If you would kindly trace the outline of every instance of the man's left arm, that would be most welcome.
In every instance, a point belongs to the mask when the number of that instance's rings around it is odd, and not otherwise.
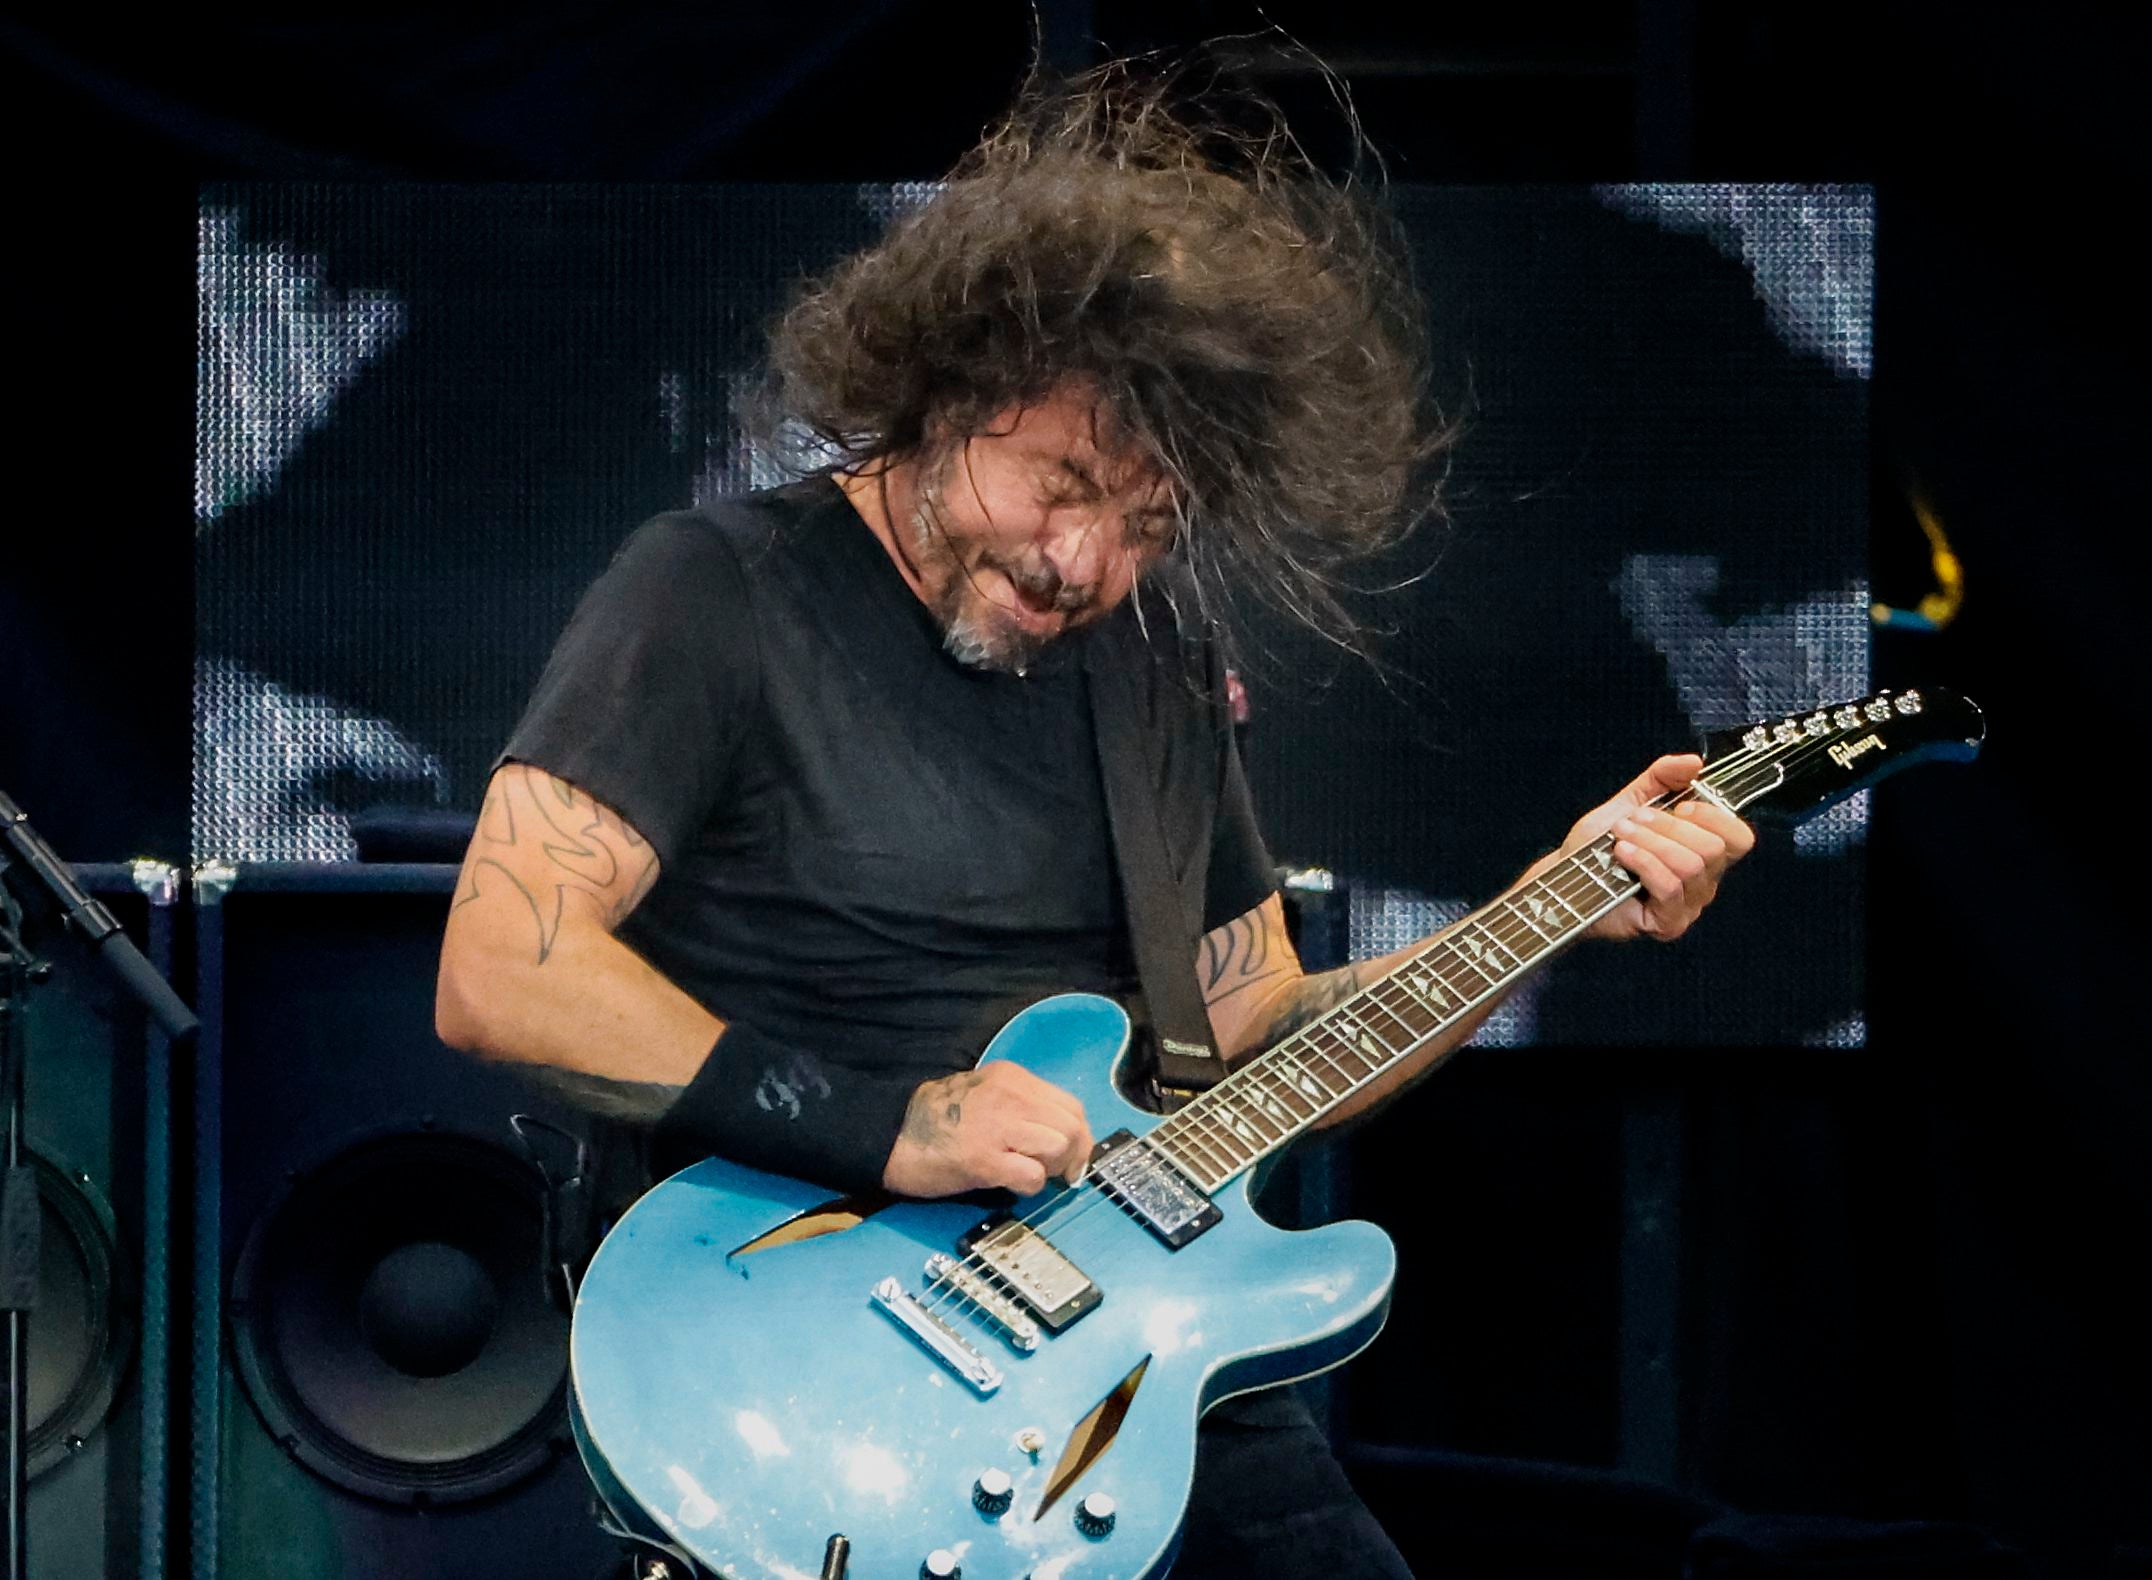
[[[1577,821],[1559,848],[1533,864],[1517,881],[1526,883],[1572,851],[1610,831],[1616,833],[1615,858],[1640,881],[1644,892],[1597,922],[1586,936],[1621,940],[1645,935],[1664,941],[1680,936],[1713,899],[1725,870],[1754,847],[1754,833],[1737,816],[1710,801],[1696,798],[1669,809],[1654,809],[1648,803],[1687,786],[1703,764],[1694,754],[1660,758],[1615,796]],[[1440,934],[1383,957],[1313,974],[1304,972],[1287,931],[1280,897],[1274,894],[1257,907],[1203,937],[1196,966],[1218,1049],[1230,1065],[1265,1049],[1404,963]],[[1476,1031],[1499,999],[1490,999],[1325,1116],[1318,1128],[1366,1114],[1427,1075]]]

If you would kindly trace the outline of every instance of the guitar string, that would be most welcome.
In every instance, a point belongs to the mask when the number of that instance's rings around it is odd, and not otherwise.
[[[1547,954],[1576,938],[1596,919],[1640,892],[1642,885],[1633,879],[1613,893],[1578,859],[1612,841],[1610,836],[1603,837],[1536,881],[1581,920],[1555,943],[1531,928],[1517,929],[1511,937],[1536,941],[1530,954],[1522,954],[1510,943],[1497,939],[1497,944],[1516,964],[1492,978],[1472,960],[1451,961],[1452,969],[1462,966],[1480,976],[1484,985],[1477,996],[1467,998],[1437,964],[1428,969],[1465,1003],[1461,1009],[1439,1019],[1431,1029],[1409,1036],[1404,1047],[1378,1063],[1360,1056],[1369,1067],[1357,1078],[1337,1060],[1337,1049],[1324,1050],[1314,1037],[1348,1014],[1355,1001],[1366,998],[1386,1017],[1413,1034],[1413,1024],[1380,997],[1413,962],[1389,973],[1347,999],[1311,1027],[1304,1028],[1225,1080],[1192,1105],[1119,1150],[1126,1152],[1141,1149],[1182,1173],[1208,1197],[1271,1152],[1279,1150],[1335,1106],[1406,1057],[1450,1023]],[[1228,1120],[1209,1113],[1244,1092],[1228,1088],[1246,1088],[1275,1073],[1268,1066],[1280,1049],[1289,1049],[1288,1057],[1308,1053],[1347,1081],[1347,1089],[1296,1122],[1282,1126],[1276,1140],[1265,1141],[1255,1132],[1256,1152],[1246,1159],[1236,1158],[1231,1144],[1204,1134],[1200,1126],[1210,1125],[1214,1136],[1237,1135]],[[1113,1200],[1096,1181],[1096,1170],[1037,1210],[1009,1222],[1042,1236],[1053,1218],[1058,1250],[1072,1245],[1071,1231],[1099,1202]],[[1707,781],[1725,779],[1748,765],[1750,757],[1776,758],[1807,743],[1803,742],[1768,743],[1764,748],[1745,748],[1706,768]],[[978,1307],[998,1326],[1002,1325],[992,1312],[947,1273],[935,1281],[942,1289],[927,1308],[938,1314],[953,1304]],[[975,1250],[952,1270],[976,1273],[1011,1297],[1019,1294],[997,1267]],[[1191,1143],[1212,1153],[1212,1163],[1201,1167],[1192,1166],[1200,1160],[1177,1157],[1171,1149],[1177,1143]],[[1652,805],[1663,806],[1694,798],[1694,791],[1685,790],[1656,798]],[[1588,915],[1573,902],[1578,895],[1593,895],[1599,901]],[[1492,914],[1511,903],[1517,890],[1481,908]],[[1446,942],[1429,945],[1420,958],[1437,954]],[[1500,916],[1491,915],[1481,928],[1491,933]],[[992,1231],[991,1236],[1008,1236],[1009,1224]],[[1557,886],[1568,886],[1569,894],[1562,894]],[[1307,1093],[1291,1087],[1304,1100]]]
[[[1330,1105],[1325,1105],[1282,1129],[1274,1141],[1259,1140],[1255,1157],[1236,1158],[1232,1144],[1212,1136],[1236,1135],[1228,1121],[1204,1111],[1237,1094],[1226,1089],[1250,1087],[1272,1072],[1263,1067],[1280,1049],[1296,1042],[1303,1045],[1291,1052],[1309,1054],[1347,1082],[1347,1090],[1334,1100],[1341,1101],[1357,1088],[1378,1077],[1394,1060],[1403,1058],[1455,1016],[1446,1017],[1429,1031],[1412,1035],[1403,1050],[1357,1077],[1337,1060],[1337,1050],[1325,1050],[1314,1038],[1357,999],[1370,999],[1385,1016],[1411,1033],[1412,1025],[1390,1005],[1379,1001],[1384,990],[1396,988],[1390,972],[1327,1013],[1322,1020],[1274,1046],[1263,1058],[1228,1077],[1201,1100],[1125,1146],[1120,1152],[1145,1151],[1186,1175],[1206,1195],[1214,1194],[1235,1176],[1312,1125]],[[1537,881],[1551,889],[1558,883],[1569,886],[1569,896],[1556,895],[1572,914],[1581,918],[1564,942],[1636,893],[1640,886],[1633,882],[1613,893],[1574,858]],[[1059,1216],[1059,1222],[1052,1224],[1060,1247],[1070,1246],[1069,1232],[1101,1202],[1114,1200],[1096,1183],[1095,1172],[1044,1205],[1011,1222],[1043,1236],[1049,1220]],[[1483,984],[1476,997],[1468,995],[1447,977],[1441,978],[1466,1007],[1491,994],[1554,945],[1524,955],[1508,944],[1500,946],[1517,964],[1493,978],[1468,960],[1459,963],[1479,974]],[[999,1326],[999,1319],[947,1273],[935,1281],[942,1288],[927,1309],[938,1314],[952,1305],[980,1307]],[[980,1273],[1012,1295],[1017,1293],[996,1267],[975,1251],[950,1271]],[[1197,1168],[1167,1149],[1175,1142],[1190,1142],[1211,1152],[1211,1163]],[[1591,895],[1598,903],[1589,913],[1574,902],[1579,895]],[[1514,936],[1547,943],[1542,934],[1520,928]],[[1491,912],[1509,898],[1504,895],[1483,909]],[[1432,955],[1445,946],[1436,943],[1423,953]],[[1209,1123],[1213,1135],[1205,1135],[1199,1126]],[[1006,1224],[993,1233],[1007,1236]],[[1669,804],[1670,797],[1661,797],[1658,804]]]
[[[1509,936],[1534,943],[1530,953],[1522,953],[1500,936],[1493,939],[1514,964],[1492,978],[1472,958],[1450,964],[1473,970],[1485,983],[1480,993],[1376,1063],[1366,1054],[1355,1055],[1370,1067],[1357,1079],[1337,1061],[1337,1050],[1323,1050],[1314,1040],[1316,1033],[1336,1034],[1331,1023],[1358,1017],[1352,1006],[1364,997],[1388,1019],[1412,1033],[1412,1022],[1378,999],[1384,989],[1395,989],[1410,1006],[1412,995],[1396,983],[1405,970],[1454,943],[1447,939],[1428,945],[1421,955],[1375,981],[1229,1076],[1193,1103],[1117,1152],[1144,1151],[1178,1171],[1208,1197],[1315,1125],[1316,1121],[1407,1057],[1484,999],[1535,967],[1541,959],[1574,941],[1597,919],[1642,891],[1643,885],[1633,877],[1619,892],[1610,892],[1580,859],[1613,841],[1610,833],[1572,854],[1568,860],[1533,881],[1582,920],[1551,941],[1529,923]],[[1251,1127],[1257,1150],[1246,1159],[1235,1159],[1233,1147],[1217,1135],[1249,1140],[1224,1117],[1210,1115],[1209,1108],[1222,1108],[1244,1088],[1279,1073],[1269,1067],[1282,1048],[1298,1062],[1298,1054],[1309,1052],[1349,1082],[1346,1090],[1317,1105],[1313,1113],[1283,1126],[1277,1139],[1266,1141]],[[1839,726],[1814,735],[1805,732],[1793,741],[1770,740],[1757,747],[1742,747],[1700,770],[1696,781],[1745,805],[1746,793],[1764,787],[1762,776],[1737,787],[1732,782],[1754,768],[1793,768],[1829,747],[1830,738],[1856,726]],[[1080,1181],[1030,1213],[1007,1221],[988,1236],[1006,1235],[1011,1224],[1043,1237],[1049,1220],[1065,1213],[1055,1227],[1064,1246],[1074,1225],[1102,1201],[1114,1201],[1097,1182],[1095,1165]],[[950,1270],[974,1272],[1021,1305],[1020,1293],[1000,1269],[974,1250]],[[945,1275],[935,1280],[942,1290],[926,1308],[937,1314],[953,1303],[977,1307],[999,1326],[998,1316]],[[1199,1169],[1170,1150],[1181,1141],[1203,1146],[1227,1165],[1214,1181],[1205,1178],[1216,1165]],[[1497,911],[1511,907],[1527,886],[1519,886],[1481,907],[1480,930],[1492,936],[1503,919]],[[1581,877],[1572,895],[1598,895],[1601,902],[1588,916],[1556,887]],[[1700,797],[1693,785],[1645,803],[1654,807],[1669,807]],[[1455,995],[1459,990],[1437,965],[1427,967]],[[1304,1100],[1308,1095],[1288,1081],[1282,1087]],[[1201,1133],[1204,1123],[1212,1127],[1211,1137]],[[1865,713],[1867,704],[1843,704],[1860,708]],[[1265,1111],[1274,1126],[1280,1122]]]
[[[1212,1142],[1193,1126],[1209,1117],[1192,1105],[1120,1150],[1122,1154],[1140,1149],[1162,1159],[1209,1197],[1233,1178],[1272,1151],[1280,1149],[1313,1124],[1334,1102],[1283,1131],[1275,1141],[1260,1144],[1254,1156],[1238,1159],[1225,1141]],[[1094,1235],[1075,1236],[1076,1225],[1101,1203],[1115,1200],[1096,1184],[1095,1173],[1016,1222],[1041,1236],[1051,1226],[1055,1250],[1065,1255],[1076,1248],[1079,1238],[1085,1245],[1097,1243]],[[1378,1078],[1394,1060],[1370,1068],[1357,1078],[1336,1060],[1336,1050],[1325,1050],[1313,1040],[1315,1035],[1357,998],[1372,997],[1391,985],[1391,976],[1385,976],[1326,1014],[1322,1021],[1276,1046],[1299,1043],[1346,1082],[1346,1090],[1334,1099],[1341,1102],[1359,1088]],[[1604,903],[1589,915],[1572,903],[1568,908],[1585,919],[1573,931],[1579,932],[1599,915],[1618,906],[1638,891],[1634,883],[1613,894],[1581,868],[1566,866],[1542,877],[1588,880],[1575,886],[1573,893],[1595,895]],[[1218,1105],[1228,1087],[1246,1088],[1265,1072],[1253,1063],[1230,1076],[1198,1101],[1203,1105]],[[1169,1148],[1173,1142],[1192,1142],[1209,1147],[1215,1161],[1203,1167],[1191,1167],[1191,1160],[1176,1156]],[[938,1312],[953,1302],[976,1305],[959,1287],[952,1287],[929,1308]],[[1477,997],[1488,997],[1506,983],[1515,972],[1506,972],[1490,980],[1482,973],[1483,986]],[[1454,1015],[1426,1033],[1415,1036],[1395,1058],[1399,1059],[1440,1030]],[[1215,1133],[1232,1134],[1223,1120],[1209,1119]],[[1384,1013],[1409,1029],[1410,1023],[1385,1006]],[[1121,1218],[1110,1215],[1093,1223],[1121,1224]],[[1475,1002],[1453,987],[1468,1009]],[[1275,1048],[1263,1056],[1265,1062],[1275,1055]],[[1428,953],[1443,947],[1435,944]]]

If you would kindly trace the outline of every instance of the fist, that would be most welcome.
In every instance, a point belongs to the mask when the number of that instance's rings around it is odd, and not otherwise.
[[[948,1196],[983,1188],[1003,1188],[1024,1196],[1034,1194],[1055,1174],[1074,1184],[1083,1177],[1094,1143],[1079,1099],[1018,1065],[998,1062],[924,1083],[912,1095],[903,1127],[883,1172],[883,1187],[897,1194],[922,1198]]]

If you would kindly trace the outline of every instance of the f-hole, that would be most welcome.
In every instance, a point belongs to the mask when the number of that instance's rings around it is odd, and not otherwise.
[[[737,1258],[854,1228],[890,1204],[893,1198],[881,1193],[862,1193],[827,1201],[804,1211],[734,1249],[727,1258]]]
[[[1151,1357],[1147,1355],[1077,1424],[1048,1482],[1045,1493],[1032,1519],[1041,1519],[1112,1444],[1142,1381]]]

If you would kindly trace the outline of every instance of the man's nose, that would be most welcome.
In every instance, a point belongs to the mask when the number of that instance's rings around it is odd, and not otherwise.
[[[1044,556],[1064,585],[1079,588],[1093,588],[1102,578],[1105,566],[1108,528],[1107,520],[1100,513],[1088,512],[1080,519],[1059,524],[1042,545]]]

